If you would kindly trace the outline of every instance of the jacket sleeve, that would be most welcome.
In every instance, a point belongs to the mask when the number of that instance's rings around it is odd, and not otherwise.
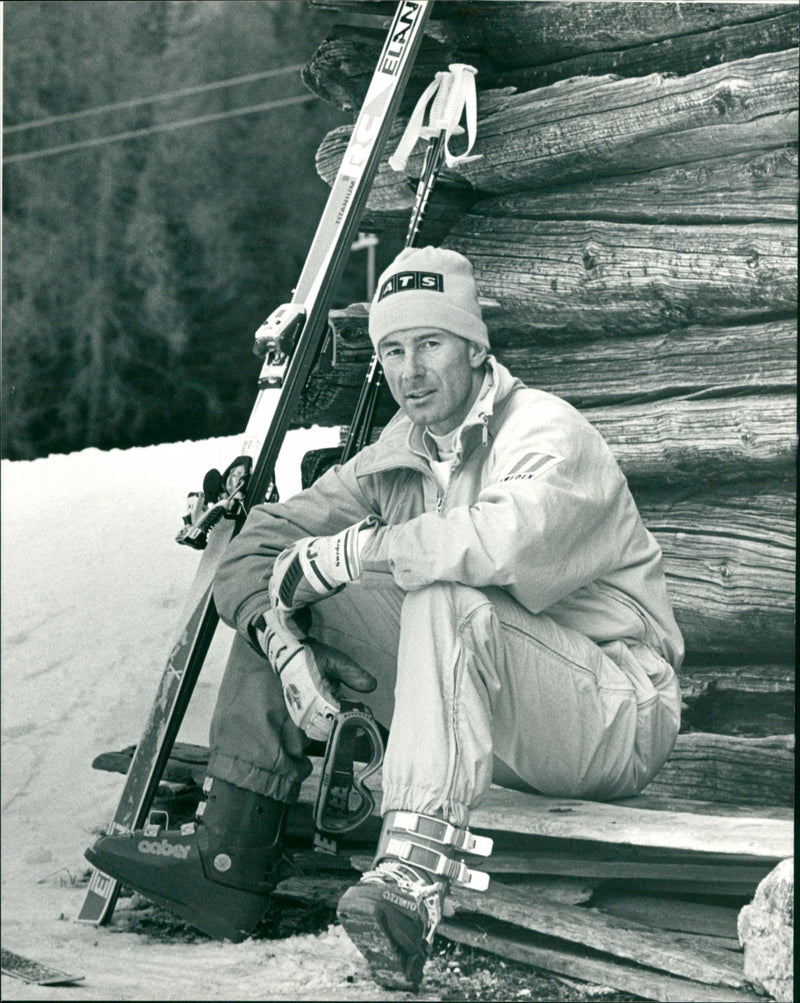
[[[447,508],[441,513],[427,512],[404,523],[380,528],[362,556],[362,567],[389,567],[399,587],[411,591],[439,581],[453,581],[477,587],[496,586],[505,588],[532,611],[537,613],[624,563],[626,550],[637,529],[639,518],[625,480],[607,444],[593,427],[567,403],[553,398],[532,412],[529,407],[521,407],[504,423],[494,442],[483,486],[473,504]]]
[[[350,463],[328,470],[315,484],[282,503],[264,504],[252,508],[242,531],[228,545],[215,576],[214,598],[221,620],[247,634],[251,621],[269,607],[268,589],[274,561],[283,549],[302,537],[334,534],[374,513],[360,491]]]

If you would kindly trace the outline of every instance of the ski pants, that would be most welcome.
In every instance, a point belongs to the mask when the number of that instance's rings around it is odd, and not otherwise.
[[[383,811],[398,809],[435,814],[463,827],[492,782],[554,796],[602,800],[634,795],[649,782],[671,752],[680,725],[680,692],[674,669],[655,651],[639,642],[618,640],[600,645],[542,613],[533,615],[500,588],[477,589],[454,583],[438,583],[407,594],[397,587],[367,588],[356,583],[312,606],[312,636],[343,651],[379,679],[372,695],[345,690],[342,697],[368,703],[378,721],[390,728],[383,771]],[[312,767],[304,752],[305,738],[286,712],[280,685],[268,662],[237,636],[225,672],[211,726],[210,775],[283,801],[293,802]]]

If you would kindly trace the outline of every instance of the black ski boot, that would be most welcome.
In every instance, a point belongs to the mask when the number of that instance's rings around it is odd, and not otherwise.
[[[203,786],[208,798],[198,806],[197,821],[183,825],[180,830],[165,830],[153,825],[126,834],[102,836],[84,855],[94,866],[216,939],[241,942],[255,929],[267,909],[269,894],[278,880],[288,805],[217,779],[208,778]]]
[[[337,915],[345,931],[367,960],[372,976],[379,985],[392,989],[417,989],[430,951],[450,881],[475,889],[484,890],[488,887],[488,875],[470,869],[454,856],[457,852],[489,856],[493,840],[472,834],[435,817],[404,811],[391,811],[386,814],[372,870],[365,872],[360,881],[345,892],[338,904]]]

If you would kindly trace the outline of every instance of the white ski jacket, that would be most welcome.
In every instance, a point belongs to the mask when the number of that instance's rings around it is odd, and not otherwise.
[[[309,488],[284,502],[254,507],[242,532],[230,543],[216,576],[215,599],[222,619],[247,635],[251,622],[269,605],[268,585],[274,559],[281,550],[300,537],[333,534],[373,514],[383,522],[362,554],[363,583],[374,574],[389,575],[407,592],[438,581],[452,581],[479,588],[493,586],[504,588],[532,613],[545,612],[557,622],[578,631],[598,643],[628,639],[648,644],[677,669],[683,659],[683,641],[667,594],[659,545],[643,525],[625,478],[604,439],[571,405],[551,394],[527,387],[490,355],[490,377],[460,432],[448,487],[442,491],[423,441],[423,431],[398,412],[376,442],[343,465],[332,468]]]

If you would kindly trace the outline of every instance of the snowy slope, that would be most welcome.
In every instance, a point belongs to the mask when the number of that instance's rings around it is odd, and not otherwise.
[[[6,948],[85,975],[85,982],[76,987],[31,987],[3,975],[1,988],[3,1000],[404,999],[408,995],[379,991],[368,978],[362,960],[338,926],[321,935],[238,944],[157,942],[113,925],[100,929],[75,922],[85,888],[72,882],[87,870],[82,851],[93,840],[92,830],[107,822],[120,792],[121,776],[91,770],[94,755],[135,742],[151,702],[198,554],[173,542],[183,513],[186,491],[199,486],[207,467],[223,468],[238,451],[239,437],[103,453],[94,449],[30,462],[2,463],[2,944]],[[230,635],[221,631],[199,685],[180,740],[206,743],[208,722]],[[337,442],[336,429],[292,433],[277,475],[283,498],[299,488],[299,458],[308,448]]]

